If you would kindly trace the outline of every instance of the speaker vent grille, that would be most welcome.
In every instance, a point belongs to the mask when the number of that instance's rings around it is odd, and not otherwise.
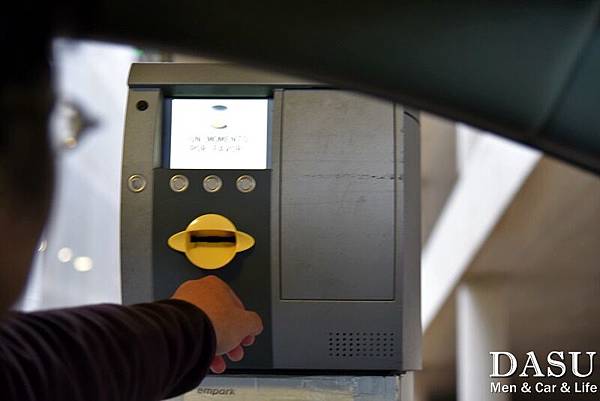
[[[328,354],[331,358],[392,358],[396,356],[395,343],[395,336],[393,332],[329,332]]]

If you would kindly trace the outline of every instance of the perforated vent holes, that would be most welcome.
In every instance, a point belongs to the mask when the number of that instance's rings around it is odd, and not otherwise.
[[[395,345],[395,338],[394,333],[390,332],[329,332],[328,352],[329,357],[338,358],[390,358],[396,356]]]

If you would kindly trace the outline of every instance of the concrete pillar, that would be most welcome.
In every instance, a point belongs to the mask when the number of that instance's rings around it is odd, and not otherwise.
[[[475,280],[461,284],[457,290],[457,375],[458,401],[509,401],[509,395],[490,392],[490,382],[499,380],[489,378],[492,367],[490,351],[508,351],[508,315],[506,303],[506,299],[503,295],[502,283],[497,281]]]

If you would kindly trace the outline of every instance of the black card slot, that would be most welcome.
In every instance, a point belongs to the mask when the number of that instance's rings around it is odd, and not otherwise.
[[[232,236],[207,236],[195,235],[191,235],[190,238],[190,242],[193,243],[197,243],[201,242],[208,243],[235,243],[236,239],[234,235]]]

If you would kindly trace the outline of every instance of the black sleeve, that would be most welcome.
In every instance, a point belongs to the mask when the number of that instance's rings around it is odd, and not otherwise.
[[[206,374],[215,352],[216,342],[213,327],[204,313],[192,304],[176,300],[167,300],[153,303],[125,306],[106,304],[32,313],[12,313],[0,323],[0,399],[8,401],[53,401],[145,401],[162,400],[195,388]]]

